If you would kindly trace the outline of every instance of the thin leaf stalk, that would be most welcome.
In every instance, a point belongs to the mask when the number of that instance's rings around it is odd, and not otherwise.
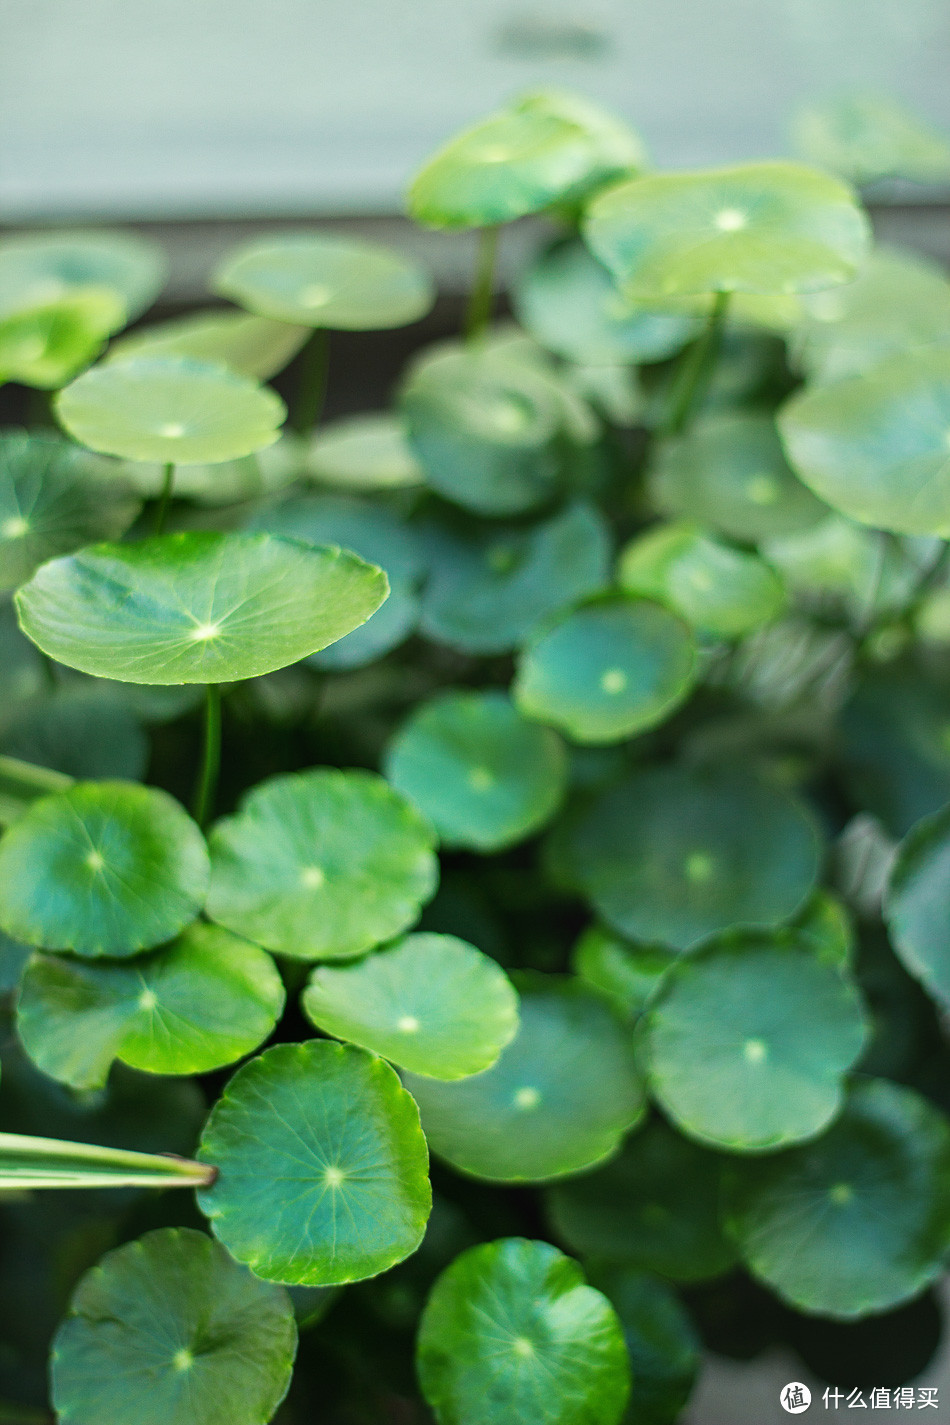
[[[154,534],[163,534],[173,496],[175,473],[175,465],[172,461],[164,466],[163,482],[156,514],[154,530]]]
[[[299,377],[291,424],[296,432],[303,437],[311,437],[321,418],[326,396],[329,367],[329,333],[326,329],[316,328],[302,349],[299,358]]]
[[[215,1180],[216,1170],[213,1166],[171,1155],[142,1153],[90,1144],[0,1132],[0,1190],[15,1190],[123,1187],[208,1187]]]
[[[195,819],[201,827],[205,827],[213,811],[220,770],[221,748],[221,691],[219,685],[209,683],[206,687],[205,712],[203,730],[202,757],[194,800],[193,810]]]
[[[686,427],[708,391],[720,345],[731,293],[719,290],[715,296],[705,327],[698,337],[684,352],[673,380],[667,416],[662,424],[660,434],[668,436],[678,434]]]
[[[478,341],[484,334],[491,318],[494,300],[499,231],[497,225],[481,229],[479,236],[474,279],[464,319],[464,335],[468,342]]]

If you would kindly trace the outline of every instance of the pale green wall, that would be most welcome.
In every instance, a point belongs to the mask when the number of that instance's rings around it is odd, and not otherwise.
[[[639,124],[659,161],[676,164],[722,160],[781,150],[784,122],[795,98],[844,84],[884,86],[950,129],[950,7],[945,0],[255,0],[0,0],[0,220],[114,215],[127,217],[394,211],[405,175],[436,141],[504,96],[539,83],[576,86],[618,107]]]

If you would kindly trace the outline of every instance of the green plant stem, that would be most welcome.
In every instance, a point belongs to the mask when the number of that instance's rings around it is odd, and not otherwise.
[[[730,293],[723,291],[716,293],[706,325],[698,338],[685,350],[673,379],[668,414],[661,427],[661,435],[675,435],[683,430],[708,390],[718,351],[729,302]]]
[[[65,774],[8,756],[0,756],[0,826],[9,825],[21,815],[32,802],[40,797],[65,791],[73,784],[73,779]]]
[[[221,749],[221,694],[219,685],[209,683],[206,687],[206,695],[202,760],[194,801],[194,818],[202,828],[206,825],[213,809],[219,774]]]
[[[175,464],[170,462],[165,465],[163,483],[158,505],[155,522],[154,533],[159,534],[163,533],[173,493],[175,470]]]
[[[56,663],[50,656],[41,650],[39,650],[46,683],[50,691],[57,691],[59,684],[59,676]]]
[[[216,1175],[216,1169],[208,1165],[170,1155],[141,1153],[89,1144],[0,1132],[0,1189],[87,1188],[137,1186],[210,1186]]]
[[[464,334],[467,341],[476,341],[483,336],[492,314],[499,229],[496,225],[482,229],[479,236],[474,280],[464,319]]]
[[[329,331],[317,327],[303,347],[299,359],[299,379],[292,421],[293,428],[302,436],[312,436],[321,416],[326,394],[329,364]]]

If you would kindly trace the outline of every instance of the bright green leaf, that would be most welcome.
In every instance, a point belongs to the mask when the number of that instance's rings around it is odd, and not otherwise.
[[[647,301],[669,296],[712,292],[789,293],[813,291],[851,280],[866,257],[870,242],[870,224],[848,188],[836,179],[800,164],[779,160],[690,172],[652,175],[625,182],[596,197],[587,212],[584,233],[595,255],[608,267],[628,297]]]
[[[606,1296],[585,1283],[580,1267],[549,1244],[515,1237],[472,1247],[455,1260],[436,1281],[423,1312],[418,1338],[417,1365],[422,1391],[440,1425],[562,1425],[618,1425],[630,1391],[630,1369],[620,1323]]]
[[[427,1151],[415,1104],[388,1064],[359,1048],[322,1041],[276,1045],[237,1071],[213,1110],[201,1140],[199,1157],[219,1169],[215,1182],[199,1194],[199,1203],[228,1252],[266,1280],[313,1286],[338,1284],[377,1275],[414,1252],[421,1241],[431,1206]]]
[[[150,305],[162,286],[166,267],[160,248],[132,232],[86,231],[47,231],[8,237],[0,241],[0,313],[60,300],[88,288],[110,289],[122,299],[131,321]]]
[[[587,192],[622,173],[643,167],[644,152],[637,136],[617,120],[577,96],[551,91],[528,95],[469,128],[443,146],[416,175],[407,193],[410,216],[417,222],[436,228],[482,227],[508,222],[562,202],[578,201]]]
[[[493,691],[445,693],[419,706],[391,743],[386,759],[386,774],[396,789],[418,806],[437,831],[444,845],[469,847],[484,852],[497,851],[522,840],[550,820],[563,795],[567,771],[564,748],[556,733],[524,721],[505,694]]]
[[[618,583],[625,592],[665,604],[696,630],[714,637],[736,639],[777,618],[785,608],[785,590],[781,578],[759,556],[724,543],[687,524],[662,524],[652,526],[629,542],[621,552],[618,567]]]
[[[169,940],[199,915],[208,885],[208,854],[199,829],[174,799],[161,790],[120,782],[84,782],[34,803],[0,839],[0,928],[18,940],[52,950],[69,950],[86,957],[126,957]]]
[[[217,927],[195,923],[170,944],[124,965],[87,964],[61,956],[34,956],[23,979],[17,1010],[18,1035],[36,1065],[52,1077],[79,1089],[101,1087],[115,1058],[146,1072],[166,1074],[198,1074],[229,1065],[258,1047],[273,1029],[285,1002],[282,982],[269,954]]]
[[[154,684],[223,682],[259,676],[318,651],[366,621],[386,596],[386,579],[380,570],[337,548],[314,548],[261,533],[190,532],[150,537],[133,544],[95,546],[43,566],[16,597],[22,627],[29,637],[56,660],[94,675],[129,682]]]
[[[52,1346],[52,1398],[61,1425],[246,1425],[261,1425],[272,1418],[290,1383],[298,1337],[287,1293],[252,1276],[206,1235],[190,1229],[163,1228],[110,1252],[81,1280]]]
[[[125,324],[127,317],[125,304],[116,294],[106,289],[93,288],[75,291],[54,301],[13,311],[0,317],[0,383],[11,380],[40,389],[50,389],[62,386],[97,357],[107,337]]]
[[[837,967],[822,963],[809,944],[788,933],[770,936],[755,932],[715,940],[680,961],[667,977],[646,1012],[644,1052],[652,1092],[664,1110],[685,1133],[714,1147],[743,1152],[766,1152],[819,1135],[839,1111],[843,1098],[843,1080],[864,1047],[869,1027],[857,990]]]
[[[441,1080],[457,1080],[490,1068],[518,1030],[518,997],[502,968],[472,945],[452,935],[413,934],[353,965],[320,967],[314,970],[301,1001],[306,1015],[316,1027],[343,1040],[353,1042],[415,1073]]]
[[[306,472],[315,481],[340,488],[357,490],[394,489],[419,485],[424,482],[424,473],[411,452],[402,421],[386,413],[373,413],[328,422],[319,428],[309,447],[306,458]]]
[[[584,606],[538,637],[521,655],[513,688],[514,701],[524,715],[555,726],[580,743],[616,742],[663,722],[688,696],[695,678],[696,647],[689,629],[675,614],[655,603],[637,599],[616,599]]]
[[[211,308],[137,330],[111,344],[107,361],[181,356],[204,362],[221,363],[238,374],[264,382],[282,371],[303,346],[309,335],[309,328],[246,313]]]
[[[55,400],[56,413],[67,432],[82,444],[100,452],[134,460],[185,463],[218,462],[242,457],[275,443],[287,411],[277,394],[215,363],[174,356],[144,356],[95,367],[63,389]]]
[[[475,1177],[498,1182],[541,1181],[580,1171],[615,1152],[624,1134],[638,1122],[644,1110],[643,1088],[627,1034],[604,1002],[577,983],[553,977],[539,977],[521,989],[521,1019],[519,1031],[492,1069],[452,1084],[405,1074],[403,1078],[419,1105],[423,1126],[432,1151],[455,1167]]]
[[[271,950],[305,960],[353,958],[406,930],[435,891],[438,873],[433,834],[418,812],[376,775],[368,772],[319,768],[263,781],[245,797],[236,815],[219,821],[211,831],[212,877],[207,913],[222,925]]]
[[[906,534],[950,535],[950,348],[935,347],[891,356],[867,373],[803,390],[784,405],[778,421],[791,465],[810,488],[829,505],[863,524]]]
[[[357,239],[316,233],[274,237],[242,248],[225,259],[214,272],[213,289],[260,316],[315,328],[361,330],[399,327],[422,318],[433,304],[435,293],[429,276],[419,265],[382,246]]]

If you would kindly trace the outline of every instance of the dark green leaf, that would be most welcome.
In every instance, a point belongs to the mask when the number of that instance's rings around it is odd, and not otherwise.
[[[580,743],[616,742],[663,722],[690,693],[696,673],[696,646],[688,627],[674,614],[656,603],[628,598],[595,603],[575,611],[528,646],[519,659],[513,694],[517,707],[527,716],[555,726]]]
[[[0,738],[0,753],[53,769],[71,777],[84,780],[111,779],[137,781],[143,779],[149,755],[148,740],[132,710],[118,692],[106,684],[58,688],[48,699],[27,707],[11,720]]]
[[[129,488],[112,478],[108,465],[53,434],[12,430],[0,433],[0,589],[14,588],[25,582],[42,562],[96,540],[119,538],[134,520],[141,504]]]
[[[464,1172],[493,1182],[541,1181],[580,1171],[616,1151],[624,1134],[639,1121],[644,1109],[643,1089],[628,1036],[605,1003],[575,982],[552,977],[539,977],[521,989],[521,1021],[519,1031],[492,1069],[451,1084],[404,1074],[404,1080],[419,1104],[424,1130],[433,1152]]]
[[[550,1189],[545,1196],[555,1231],[571,1250],[584,1255],[633,1265],[678,1281],[695,1281],[717,1276],[732,1267],[736,1251],[722,1235],[719,1218],[719,1202],[724,1159],[680,1137],[661,1120],[655,1119],[629,1139],[620,1153],[604,1166]]]
[[[674,1425],[689,1397],[700,1365],[701,1343],[688,1313],[673,1289],[659,1278],[626,1266],[598,1268],[593,1280],[613,1304],[619,1316],[632,1369],[633,1386],[626,1420],[632,1425]]]
[[[52,1347],[52,1393],[58,1419],[65,1425],[254,1425],[270,1420],[289,1386],[297,1342],[292,1306],[285,1292],[259,1280],[232,1261],[218,1244],[194,1230],[167,1228],[152,1232],[111,1252],[81,1280]]]
[[[927,1102],[911,1091],[883,1080],[871,1080],[855,1086],[847,1110],[827,1134],[816,1142],[747,1163],[730,1175],[725,1200],[726,1219],[747,1267],[796,1309],[847,1319],[885,1310],[917,1294],[943,1272],[950,1243],[950,1123]]]
[[[818,871],[820,844],[812,819],[791,795],[733,767],[697,768],[670,766],[646,768],[599,795],[565,827],[565,848],[575,885],[587,894],[607,923],[629,938],[686,949],[707,936],[734,926],[771,926],[791,918],[803,906],[813,888]]]

